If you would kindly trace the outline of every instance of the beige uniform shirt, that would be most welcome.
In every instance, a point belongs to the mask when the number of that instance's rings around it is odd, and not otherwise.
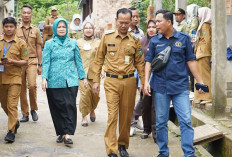
[[[45,20],[44,26],[47,25],[52,25],[57,18],[60,18],[58,16],[56,17],[48,16]],[[52,27],[51,27],[44,29],[44,33],[50,36],[54,35],[53,34],[53,32]]]
[[[208,23],[204,23],[201,28],[200,31],[200,36],[198,42],[196,46],[196,58],[199,59],[203,57],[211,56],[212,55],[211,50],[211,45],[212,37],[211,32],[212,34],[211,29],[211,25]]]
[[[40,30],[36,27],[32,25],[31,24],[29,28],[24,27],[21,23],[17,28],[16,34],[18,38],[23,39],[26,43],[28,47],[27,46],[28,50],[28,56],[31,57],[37,57],[37,44],[42,45],[41,37],[40,32]]]
[[[69,36],[71,38],[75,39],[79,39],[83,37],[83,30],[76,31],[69,29],[68,37]]]
[[[8,58],[10,58],[18,61],[21,60],[28,60],[28,52],[26,42],[21,39],[19,39],[16,35],[15,37],[12,41],[12,44],[5,56]],[[8,64],[10,65],[4,65],[5,67],[5,71],[2,73],[0,73],[0,84],[20,84],[22,83],[21,78],[22,68],[18,66]],[[4,52],[3,44],[4,36],[0,36],[0,59],[3,55],[3,50]],[[5,48],[7,48],[10,43],[9,43],[5,41]]]
[[[88,79],[92,79],[94,78],[94,74],[93,70],[94,68],[93,64],[96,53],[97,50],[100,43],[100,41],[99,39],[85,40],[82,38],[78,40],[77,39],[77,43],[80,50],[80,54],[82,59],[84,69]]]
[[[142,51],[140,40],[140,39],[133,34],[129,32],[127,33],[126,37],[122,39],[117,30],[116,32],[109,33],[104,35],[99,46],[96,57],[94,61],[94,72],[95,76],[94,77],[93,82],[100,82],[100,76],[101,70],[105,60],[106,60],[104,69],[106,73],[117,75],[125,75],[132,74],[137,68],[141,81],[141,83],[144,84],[144,55]]]

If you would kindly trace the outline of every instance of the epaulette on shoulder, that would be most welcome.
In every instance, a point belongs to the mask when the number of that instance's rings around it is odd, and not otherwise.
[[[115,32],[115,30],[107,30],[106,32],[105,30],[105,35],[111,34]]]
[[[36,25],[32,24],[30,25],[33,27],[38,27]]]
[[[139,38],[132,32],[130,32],[131,35],[133,39],[137,41]]]

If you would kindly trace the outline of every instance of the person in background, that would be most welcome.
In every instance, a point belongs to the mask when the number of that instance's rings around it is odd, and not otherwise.
[[[130,136],[133,137],[136,133],[136,128],[143,130],[143,127],[140,121],[139,122],[139,118],[142,114],[142,93],[139,93],[140,97],[138,102],[135,106],[132,119],[130,131]],[[132,8],[128,8],[132,11],[132,20],[130,24],[129,30],[128,31],[132,33],[138,38],[141,40],[144,36],[144,32],[138,27],[140,21],[139,14],[138,10],[136,8],[130,7]],[[140,78],[139,78],[137,70],[136,70],[134,74],[134,75],[136,79],[137,88],[139,89],[139,86]]]
[[[78,39],[77,42],[78,46],[80,50],[80,53],[85,71],[85,72],[87,76],[88,85],[87,89],[84,88],[84,84],[82,80],[80,80],[80,91],[81,93],[79,105],[79,109],[82,114],[82,121],[81,125],[85,127],[89,125],[88,124],[87,115],[90,114],[90,120],[95,123],[96,118],[95,111],[94,111],[96,108],[100,98],[99,96],[94,94],[92,90],[94,73],[93,71],[94,65],[93,67],[93,63],[96,53],[97,49],[100,43],[99,39],[94,38],[94,26],[91,22],[86,22],[84,26],[83,25],[84,38]]]
[[[152,97],[145,95],[144,96],[142,102],[142,118],[143,122],[144,130],[141,136],[139,136],[143,139],[149,138],[148,137],[148,136],[152,131],[152,136],[155,142],[156,142],[156,130],[155,123],[155,109],[153,103],[153,97]],[[147,35],[142,38],[141,43],[144,54],[146,56],[147,51],[149,51],[149,43],[150,39],[158,32],[156,30],[155,19],[152,19],[148,21],[147,26]],[[152,95],[153,91],[151,88],[151,93]]]
[[[43,46],[44,46],[46,41],[52,38],[53,32],[52,30],[53,24],[54,21],[59,18],[58,13],[58,11],[56,7],[54,6],[52,7],[51,8],[51,16],[46,17],[44,25],[43,36]]]
[[[68,36],[71,38],[76,39],[82,38],[83,34],[82,27],[82,23],[81,18],[79,14],[74,14],[70,25],[69,32]]]
[[[187,34],[191,37],[192,37],[192,33],[193,31],[197,31],[199,25],[198,16],[198,12],[199,6],[195,4],[191,4],[187,6],[187,25],[185,30]]]
[[[20,98],[21,110],[23,116],[20,120],[20,122],[28,122],[29,120],[29,106],[27,98],[27,87],[29,90],[29,95],[31,114],[33,121],[37,121],[38,120],[38,116],[36,112],[37,109],[38,111],[37,98],[37,85],[36,81],[37,75],[41,75],[42,57],[42,43],[41,39],[40,30],[36,27],[31,24],[32,12],[32,7],[29,5],[23,5],[21,9],[22,24],[19,25],[16,32],[17,37],[21,38],[22,39],[26,42],[28,49],[28,57],[29,55],[28,65],[22,67],[22,82]]]
[[[79,83],[78,78],[83,81],[85,87],[87,87],[86,77],[76,40],[68,38],[68,23],[64,18],[60,18],[55,20],[53,26],[53,38],[47,41],[44,48],[42,55],[42,87],[43,91],[46,91],[49,107],[51,115],[58,138],[55,142],[60,143],[64,141],[65,144],[73,144],[73,142],[69,135],[74,135],[76,129],[77,117],[76,99],[78,90]]]
[[[180,8],[178,8],[178,9],[174,11],[175,18],[176,24],[175,22],[174,28],[178,31],[185,32],[186,26],[186,15],[185,10],[184,10]]]
[[[211,50],[212,35],[211,26],[211,9],[207,7],[201,7],[203,8],[199,8],[198,12],[199,24],[200,22],[196,35],[196,46],[195,51],[197,64],[199,71],[200,76],[202,77],[203,81],[209,88],[209,93],[205,93],[204,95],[200,95],[195,89],[194,92],[194,101],[195,105],[197,103],[205,104],[208,103],[212,101],[211,88],[211,73],[210,62],[212,53]]]
[[[0,102],[3,109],[8,117],[8,132],[4,139],[6,142],[13,143],[15,140],[15,135],[17,132],[18,127],[19,129],[20,124],[18,120],[18,101],[20,96],[22,80],[22,66],[27,65],[28,61],[28,54],[27,47],[26,43],[15,35],[17,26],[17,23],[15,19],[11,17],[8,17],[2,20],[3,30],[4,34],[0,38],[0,58],[1,56],[0,65]]]

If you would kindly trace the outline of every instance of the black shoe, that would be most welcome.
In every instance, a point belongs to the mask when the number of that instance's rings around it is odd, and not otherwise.
[[[31,114],[33,121],[37,121],[38,120],[38,116],[35,110],[31,110]]]
[[[143,133],[140,135],[141,139],[147,139],[149,135],[150,134],[144,133]]]
[[[156,157],[169,157],[169,154],[168,156],[161,154],[160,154]]]
[[[95,122],[96,118],[97,117],[90,117],[91,122]]]
[[[84,122],[83,122],[80,124],[84,127],[87,127],[88,125],[88,123]]]
[[[20,120],[20,122],[28,122],[29,121],[29,117],[27,116],[23,116]]]
[[[57,139],[56,140],[57,143],[62,143],[64,140],[63,135],[59,135]]]
[[[121,157],[129,157],[129,155],[127,151],[126,150],[125,146],[123,145],[119,145],[119,146],[118,150]]]
[[[72,139],[68,138],[65,138],[64,136],[64,143],[67,144],[73,144],[73,143]]]
[[[17,134],[17,129],[19,128],[20,124],[20,123],[21,122],[17,121],[15,128],[14,134]]]
[[[111,153],[107,156],[110,157],[117,157],[117,155],[113,153]]]
[[[16,134],[12,133],[12,131],[9,131],[5,137],[5,139],[4,140],[10,143],[13,143],[15,140],[15,135]]]

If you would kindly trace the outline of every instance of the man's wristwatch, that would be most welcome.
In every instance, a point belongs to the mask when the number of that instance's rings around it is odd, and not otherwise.
[[[43,64],[39,64],[37,65],[41,67],[42,65]]]

